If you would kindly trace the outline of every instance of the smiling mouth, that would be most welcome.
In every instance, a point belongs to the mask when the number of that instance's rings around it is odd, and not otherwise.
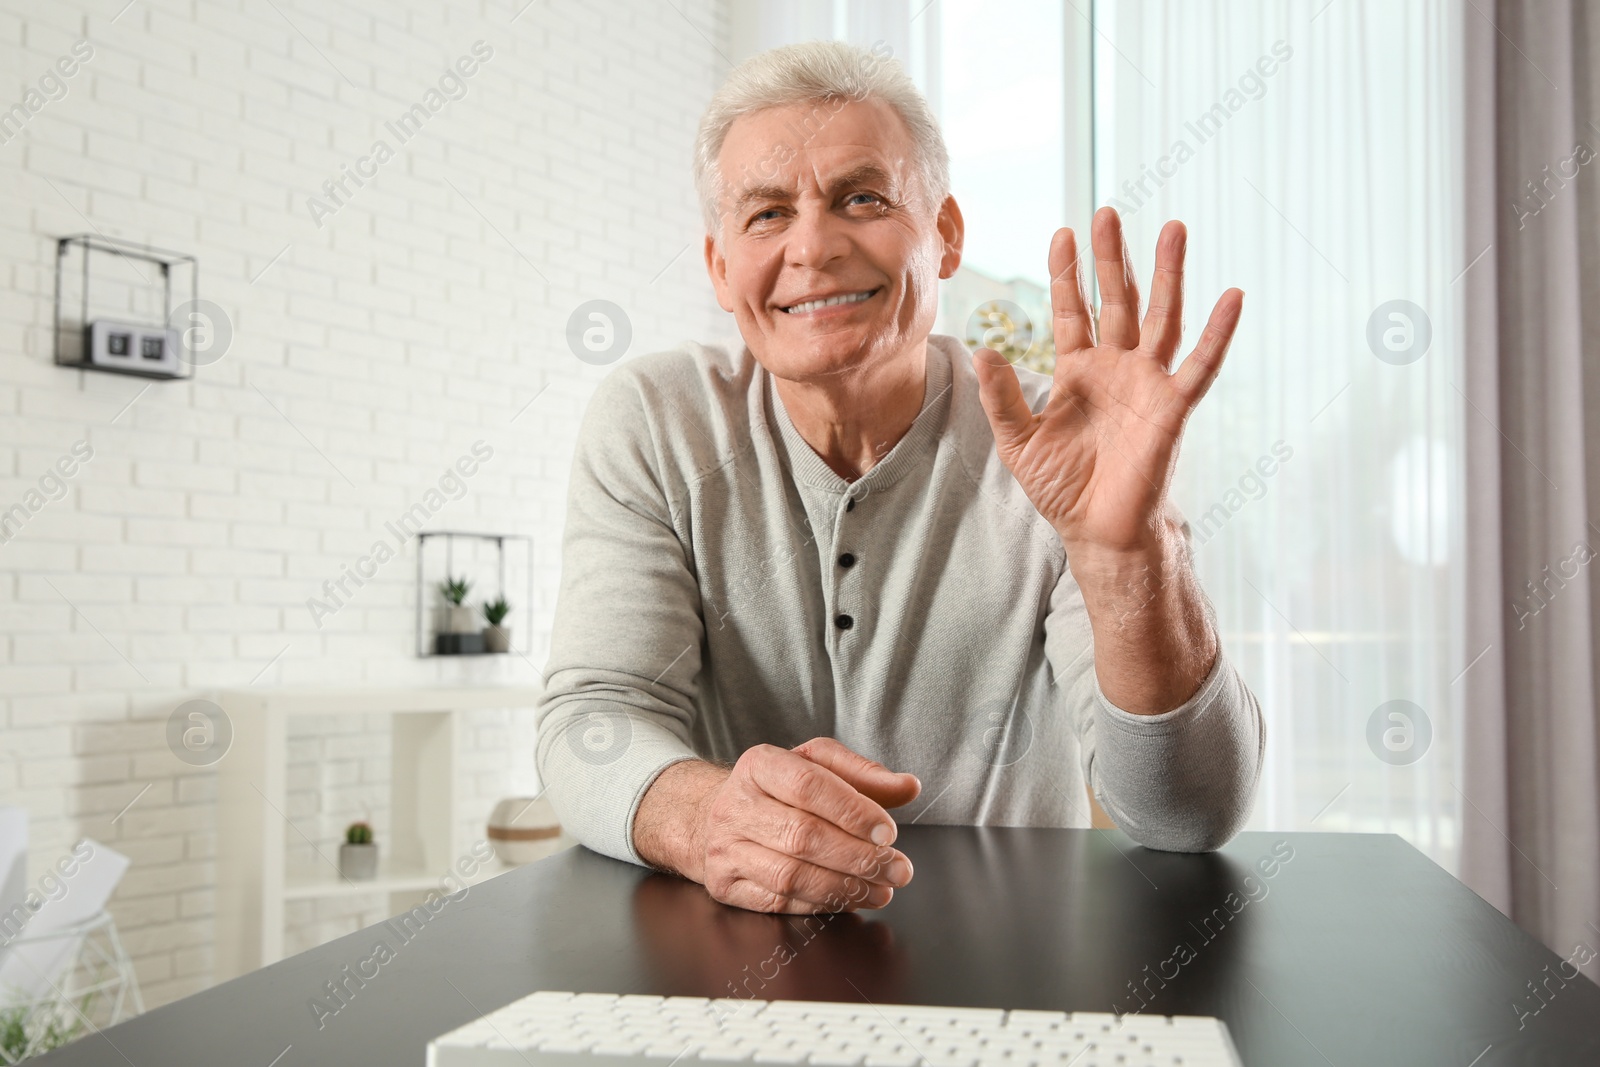
[[[781,308],[786,314],[805,314],[827,307],[864,302],[881,290],[881,286],[870,290],[841,295],[821,300],[812,301]]]

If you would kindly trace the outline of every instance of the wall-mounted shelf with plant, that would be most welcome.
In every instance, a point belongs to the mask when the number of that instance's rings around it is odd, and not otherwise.
[[[526,611],[533,601],[532,541],[523,536],[452,531],[429,531],[418,534],[417,637],[419,656],[530,653],[531,628]]]

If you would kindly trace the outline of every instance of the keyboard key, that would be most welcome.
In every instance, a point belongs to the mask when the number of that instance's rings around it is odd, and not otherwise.
[[[592,1042],[563,1035],[541,1042],[538,1046],[538,1051],[550,1053],[563,1053],[568,1054],[586,1052],[592,1047]]]
[[[750,1059],[754,1050],[744,1044],[720,1043],[706,1045],[692,1054],[692,1058],[704,1061],[733,1062],[742,1062]]]

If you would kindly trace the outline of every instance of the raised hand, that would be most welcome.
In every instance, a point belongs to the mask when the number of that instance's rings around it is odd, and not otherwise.
[[[1219,299],[1196,347],[1173,374],[1170,370],[1181,339],[1186,230],[1180,221],[1168,222],[1158,240],[1149,311],[1140,327],[1138,286],[1116,212],[1106,206],[1092,220],[1093,247],[1102,297],[1097,336],[1083,287],[1075,234],[1068,227],[1055,232],[1049,255],[1056,360],[1051,393],[1044,409],[1035,415],[1024,398],[1014,368],[993,349],[979,349],[974,358],[983,401],[1001,458],[1038,510],[1058,532],[1072,557],[1076,548],[1080,558],[1102,552],[1120,555],[1151,554],[1160,543],[1166,498],[1184,424],[1218,374],[1241,314],[1243,292],[1230,288]]]
[[[1179,221],[1166,224],[1158,241],[1151,305],[1140,329],[1138,288],[1115,210],[1098,211],[1091,228],[1102,300],[1097,330],[1088,308],[1073,231],[1062,228],[1053,237],[1049,257],[1056,362],[1050,396],[1038,415],[1026,403],[1015,371],[997,351],[980,348],[973,361],[999,455],[1034,505],[1060,535],[1093,631],[1095,671],[1104,696],[1123,711],[1158,715],[1182,704],[1205,681],[1221,651],[1184,546],[1165,505],[1183,426],[1219,372],[1240,315],[1243,293],[1231,288],[1219,299],[1197,345],[1174,374],[1170,371],[1181,339],[1185,229]]]

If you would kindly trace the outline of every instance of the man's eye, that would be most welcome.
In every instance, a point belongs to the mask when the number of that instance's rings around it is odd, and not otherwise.
[[[858,192],[850,195],[849,200],[853,200],[857,197],[865,197],[876,202],[879,198],[875,194],[863,192]]]
[[[764,216],[776,214],[778,209],[766,209],[753,216],[750,221],[755,222],[763,221]]]

